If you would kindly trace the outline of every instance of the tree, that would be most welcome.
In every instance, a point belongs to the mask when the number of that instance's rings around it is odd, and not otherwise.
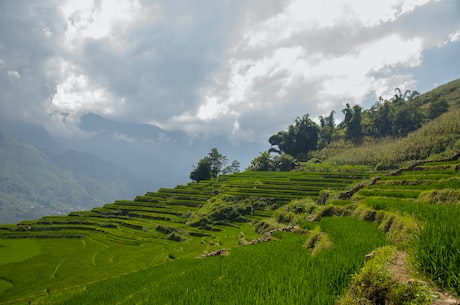
[[[407,103],[394,107],[393,119],[392,124],[393,131],[393,135],[400,136],[406,136],[408,133],[421,127],[424,118],[419,108],[416,104],[412,102]]]
[[[322,116],[319,117],[320,121],[319,137],[319,141],[318,148],[321,149],[325,147],[326,145],[330,144],[332,140],[334,135],[335,125],[334,117],[335,111],[332,111],[329,116],[324,117]]]
[[[211,178],[211,163],[209,157],[205,157],[199,160],[198,164],[194,168],[190,174],[190,179],[194,181],[198,182],[202,180],[206,180]]]
[[[223,167],[227,164],[228,160],[228,158],[218,152],[217,148],[212,148],[208,155],[210,161],[211,169],[211,176],[212,178],[216,178],[221,172]]]
[[[390,102],[388,101],[384,101],[383,104],[379,104],[379,105],[375,114],[373,122],[374,132],[375,130],[376,135],[381,136],[385,136],[390,135],[392,130],[392,126],[390,108]]]
[[[306,160],[308,152],[317,148],[319,128],[317,124],[310,119],[308,113],[301,118],[299,117],[295,120],[294,124],[289,126],[287,131],[281,131],[269,138],[269,143],[273,146],[277,146],[277,148],[272,147],[269,152],[286,153],[300,160]]]
[[[345,126],[348,126],[351,120],[353,115],[353,111],[349,104],[350,103],[346,103],[346,108],[343,109],[342,112],[344,115],[344,119],[343,124],[344,122]]]
[[[272,164],[274,165],[271,167],[279,171],[289,171],[293,169],[294,169],[296,163],[295,159],[291,155],[285,154],[284,153],[273,157]]]
[[[254,158],[251,162],[250,167],[249,165],[248,170],[259,171],[267,171],[271,170],[272,164],[272,162],[269,151],[265,151],[259,154],[259,156]]]
[[[346,134],[347,138],[355,140],[359,140],[360,139],[362,135],[361,122],[361,116],[362,108],[358,105],[354,105],[353,108],[352,112],[352,116],[349,122],[348,122]]]
[[[236,160],[233,160],[231,164],[223,169],[222,173],[225,175],[226,174],[230,174],[239,172],[240,162]]]
[[[231,165],[225,167],[228,162],[228,158],[220,153],[217,148],[212,148],[208,154],[208,155],[199,160],[198,164],[194,168],[190,174],[190,179],[197,182],[208,179],[217,177],[221,174],[229,174],[240,171],[239,170],[240,163],[236,160],[232,161]]]

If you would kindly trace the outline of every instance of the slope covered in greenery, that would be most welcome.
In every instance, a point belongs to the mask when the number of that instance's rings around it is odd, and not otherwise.
[[[460,160],[418,165],[391,175],[373,176],[368,173],[344,172],[329,173],[293,172],[246,172],[147,194],[132,201],[119,201],[91,211],[74,213],[64,217],[47,217],[39,220],[1,227],[2,252],[28,250],[23,256],[3,258],[1,273],[3,293],[0,300],[9,304],[18,304],[29,298],[43,304],[184,304],[197,302],[201,304],[250,304],[275,303],[295,304],[305,299],[311,304],[333,304],[349,283],[349,275],[358,271],[363,264],[365,255],[378,247],[389,243],[417,251],[417,269],[433,274],[427,267],[435,265],[442,269],[433,280],[442,287],[458,292],[458,259],[455,251],[458,247],[458,188]],[[296,224],[294,232],[272,233],[269,243],[254,243],[264,232]],[[199,255],[226,248],[225,256],[196,259]],[[429,250],[445,248],[448,254],[430,255]],[[360,189],[347,199],[343,199],[347,189]]]
[[[327,156],[322,163],[297,163],[294,171],[247,171],[147,193],[130,200],[120,200],[89,211],[73,212],[65,216],[51,216],[0,227],[0,304],[115,304],[432,304],[445,296],[438,289],[456,295],[460,295],[460,229],[458,220],[460,215],[460,167],[456,113],[454,108],[405,137],[387,142],[380,140],[375,148],[395,157],[387,167],[381,159],[369,161],[358,151],[367,147],[348,144],[339,152]],[[436,139],[423,146],[427,154],[407,157],[401,149],[427,137],[428,131],[446,138],[438,143]],[[339,162],[346,154],[354,155],[356,162]]]
[[[45,152],[30,144],[0,132],[0,223],[12,223],[27,219],[35,219],[44,215],[53,215],[66,214],[70,211],[86,209],[103,204],[112,198],[123,198],[130,197],[146,187],[147,183],[131,172],[114,164],[103,161],[91,155],[73,151],[60,154]]]

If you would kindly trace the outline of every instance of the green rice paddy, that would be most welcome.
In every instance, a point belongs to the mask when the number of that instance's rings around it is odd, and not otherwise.
[[[416,236],[409,236],[411,252],[418,269],[440,287],[460,294],[460,251],[460,205],[457,196],[460,183],[458,160],[424,164],[396,175],[373,173],[365,170],[346,172],[247,172],[222,176],[215,179],[146,193],[131,200],[120,200],[89,211],[73,212],[65,216],[52,216],[13,225],[0,226],[0,304],[92,304],[334,304],[350,282],[351,276],[362,267],[365,255],[377,248],[390,243],[385,236],[385,231],[372,222],[372,217],[364,220],[326,212],[364,205],[371,210],[412,219],[421,228]],[[326,206],[318,205],[313,209],[286,210],[300,226],[295,233],[278,231],[270,242],[247,245],[249,241],[262,237],[259,232],[290,224],[277,222],[282,207],[291,202],[304,202],[309,207],[326,192],[332,197],[326,200]],[[314,253],[305,245],[314,232],[328,235],[330,245]],[[337,200],[336,194],[362,183],[366,184],[378,175],[382,175],[376,182],[361,188],[350,200]],[[229,249],[227,255],[197,259],[199,255],[224,248]],[[320,213],[320,217],[307,213]]]

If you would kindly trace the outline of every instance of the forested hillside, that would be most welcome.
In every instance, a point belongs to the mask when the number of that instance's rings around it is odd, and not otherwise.
[[[53,153],[47,153],[30,144],[16,139],[0,131],[0,223],[14,223],[22,220],[33,219],[46,215],[53,215],[66,214],[72,211],[91,208],[119,198],[130,198],[148,187],[147,183],[133,173],[116,165],[101,160],[93,156],[74,151],[61,154]]]
[[[308,114],[298,118],[288,128],[270,137],[267,141],[273,146],[267,151],[263,152],[252,161],[249,170],[291,170],[295,160],[300,161],[313,160],[330,162],[334,164],[346,164],[376,166],[380,168],[397,168],[405,161],[427,158],[431,155],[458,148],[456,141],[459,137],[460,131],[458,124],[460,113],[460,80],[456,80],[424,94],[408,91],[402,93],[400,89],[396,87],[394,97],[388,100],[379,99],[371,108],[365,109],[358,105],[351,106],[347,103],[341,111],[344,116],[343,121],[336,123],[336,111],[332,111],[329,116],[319,117],[319,125]]]

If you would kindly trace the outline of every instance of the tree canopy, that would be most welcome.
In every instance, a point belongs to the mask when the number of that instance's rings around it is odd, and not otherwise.
[[[277,146],[277,148],[271,147],[270,152],[284,153],[288,154],[299,160],[303,161],[307,159],[307,155],[309,151],[316,149],[318,141],[318,137],[319,128],[317,124],[311,120],[308,114],[305,114],[302,118],[298,117],[293,124],[289,126],[287,131],[281,131],[269,138],[269,143],[273,146]]]
[[[449,110],[449,104],[445,98],[436,97],[432,99],[421,98],[419,92],[407,90],[403,92],[400,88],[396,88],[394,96],[387,101],[380,97],[372,107],[365,109],[358,105],[345,104],[345,108],[341,111],[344,116],[343,121],[337,124],[334,116],[336,112],[332,110],[329,115],[319,117],[319,125],[310,118],[309,114],[299,117],[287,128],[269,137],[270,149],[261,153],[251,161],[248,170],[272,171],[282,171],[294,169],[297,161],[307,161],[313,151],[323,149],[332,142],[339,140],[359,143],[366,137],[378,138],[383,137],[404,137],[409,133],[421,127],[424,122],[435,118]],[[214,178],[221,174],[227,174],[239,171],[239,162],[234,161],[227,167],[228,158],[220,153],[213,147],[208,155],[200,160],[190,175],[191,180],[197,181]]]
[[[228,158],[224,155],[219,152],[217,148],[212,148],[208,154],[204,157],[200,159],[190,174],[190,179],[197,182],[208,179],[215,178],[221,174],[229,174],[234,173],[239,171],[240,163],[236,160],[232,161],[230,165],[226,166],[228,163]]]

